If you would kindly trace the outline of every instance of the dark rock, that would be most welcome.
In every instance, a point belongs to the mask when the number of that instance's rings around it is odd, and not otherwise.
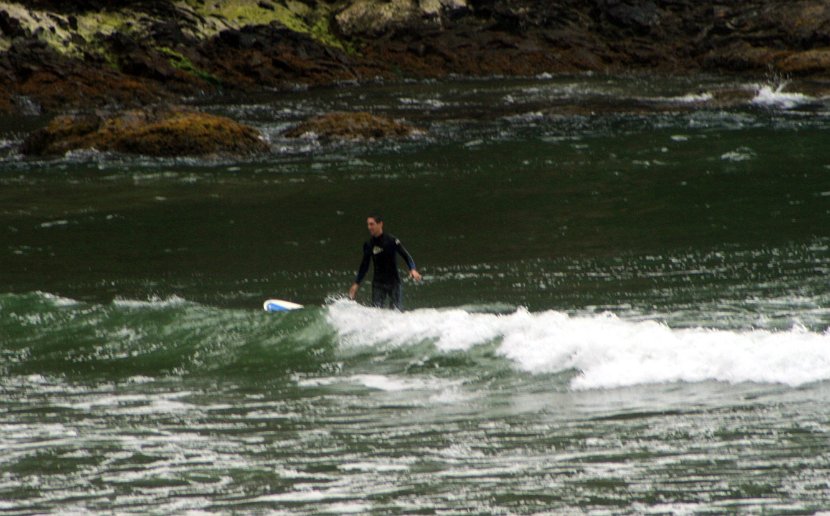
[[[43,111],[42,107],[28,96],[14,95],[11,99],[15,107],[15,111],[26,116],[34,116],[41,115]]]
[[[118,57],[118,62],[120,70],[129,75],[149,78],[159,80],[170,80],[177,72],[165,57],[158,52],[141,44],[127,34],[115,32],[106,39],[112,50]]]
[[[195,42],[183,32],[183,28],[179,20],[163,20],[152,25],[149,29],[149,34],[152,41],[157,45],[162,45],[170,47],[176,47],[186,45],[190,45]]]
[[[603,0],[600,5],[610,19],[621,25],[634,28],[640,30],[648,29],[659,24],[661,17],[661,12],[655,3],[649,0],[643,1],[638,1],[633,4],[623,0]]]
[[[7,11],[0,11],[0,33],[10,38],[24,37],[27,35],[27,31],[22,26],[19,20],[9,15]]]
[[[98,130],[102,122],[101,117],[94,115],[80,115],[78,116],[61,116],[52,120],[47,127],[36,131],[29,135],[24,141],[20,151],[29,155],[39,155],[63,153],[69,150],[85,147],[87,137]]]
[[[815,49],[802,52],[793,53],[782,58],[776,62],[776,68],[780,71],[792,75],[797,76],[821,74],[830,75],[830,49]]]
[[[306,35],[291,31],[277,23],[265,26],[248,26],[240,30],[226,30],[198,47],[199,60],[208,72],[222,78],[225,83],[239,89],[268,87],[277,89],[290,88],[297,84],[316,85],[356,79],[360,73],[354,68],[362,63],[373,77],[383,74],[378,68],[367,66],[365,60],[359,60],[338,49],[325,46]]]
[[[738,41],[729,45],[719,48],[714,49],[705,56],[704,60],[704,64],[711,68],[716,68],[729,69],[733,71],[764,70],[768,69],[782,53],[779,51],[766,47],[756,47],[744,41]]]

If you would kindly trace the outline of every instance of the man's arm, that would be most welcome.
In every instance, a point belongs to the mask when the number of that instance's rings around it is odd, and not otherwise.
[[[364,278],[368,271],[371,255],[370,245],[368,244],[364,244],[363,253],[363,257],[354,282],[349,291],[349,298],[353,300],[355,299],[360,284]]]
[[[421,280],[421,276],[416,267],[414,260],[411,255],[406,249],[403,245],[400,240],[396,239],[396,248],[398,253],[405,259],[409,272],[410,277],[414,280],[417,281]]]

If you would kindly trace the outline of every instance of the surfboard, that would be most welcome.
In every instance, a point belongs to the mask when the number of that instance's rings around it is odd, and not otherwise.
[[[277,299],[267,299],[263,304],[263,309],[268,312],[282,312],[294,310],[299,309],[304,307],[302,305],[288,301]]]

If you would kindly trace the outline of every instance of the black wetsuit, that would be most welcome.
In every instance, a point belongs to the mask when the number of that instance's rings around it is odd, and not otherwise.
[[[386,299],[389,298],[391,307],[402,309],[402,295],[401,280],[396,261],[396,255],[399,254],[404,258],[409,269],[412,270],[416,268],[414,260],[398,239],[391,235],[384,233],[377,237],[372,237],[363,245],[363,257],[355,281],[359,285],[368,271],[370,258],[373,262],[374,268],[372,283],[372,292],[373,306],[382,307],[386,304]]]

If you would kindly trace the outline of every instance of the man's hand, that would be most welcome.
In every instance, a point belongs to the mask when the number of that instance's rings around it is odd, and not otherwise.
[[[349,291],[349,297],[351,300],[355,300],[359,287],[359,283],[354,283],[351,287]]]
[[[415,269],[411,269],[409,273],[410,277],[414,280],[419,282],[422,278],[421,274]]]

